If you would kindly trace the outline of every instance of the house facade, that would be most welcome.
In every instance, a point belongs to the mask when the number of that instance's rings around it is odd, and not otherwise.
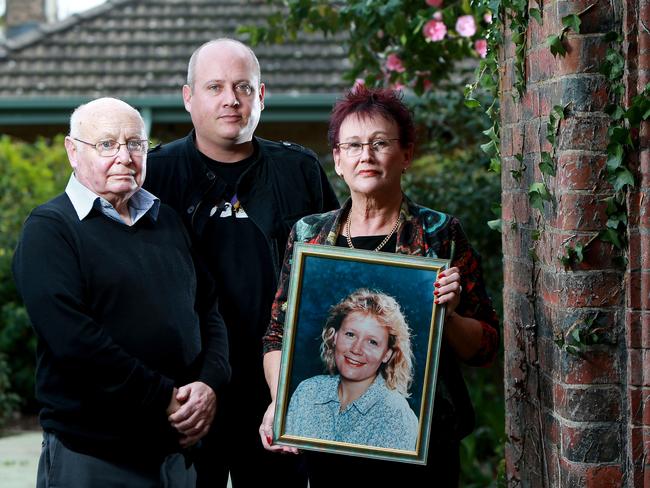
[[[85,101],[102,96],[111,96],[123,99],[140,110],[153,138],[164,142],[185,135],[191,128],[190,118],[182,105],[181,88],[186,78],[187,62],[194,49],[210,39],[232,37],[247,41],[236,31],[242,25],[264,25],[273,8],[264,0],[112,0],[58,22],[48,22],[53,0],[7,0],[6,31],[8,36],[0,45],[0,132],[26,140],[66,132],[69,115],[74,108]],[[327,154],[326,138],[327,120],[332,104],[350,84],[342,78],[348,66],[342,38],[300,35],[295,41],[284,44],[255,46],[266,88],[265,108],[257,134],[271,139],[292,141],[312,147],[321,154]]]

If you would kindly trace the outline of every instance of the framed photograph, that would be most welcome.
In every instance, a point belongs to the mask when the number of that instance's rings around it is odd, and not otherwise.
[[[420,464],[426,463],[445,308],[434,303],[433,286],[439,272],[450,266],[447,260],[297,243],[294,250],[285,321],[281,368],[274,423],[274,443],[304,449]]]

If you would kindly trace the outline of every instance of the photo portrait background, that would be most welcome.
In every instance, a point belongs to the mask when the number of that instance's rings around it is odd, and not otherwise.
[[[414,376],[408,400],[409,404],[419,418],[422,398],[428,345],[431,327],[433,304],[433,285],[437,275],[435,271],[410,268],[400,266],[344,260],[318,256],[308,256],[304,262],[301,296],[297,311],[294,348],[294,355],[288,387],[288,399],[302,381],[319,374],[327,374],[320,357],[321,332],[330,308],[352,292],[360,288],[366,288],[382,292],[395,298],[399,304],[411,331],[411,345],[414,358]]]

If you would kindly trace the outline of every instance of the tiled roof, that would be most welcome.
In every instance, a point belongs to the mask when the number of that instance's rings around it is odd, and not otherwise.
[[[248,24],[263,25],[271,9],[264,0],[110,0],[104,4],[55,24],[47,25],[0,45],[0,99],[38,97],[92,97],[110,95],[124,98],[178,96],[186,77],[187,62],[192,51],[203,42],[218,37],[236,37],[237,26]],[[341,78],[348,65],[345,54],[342,38],[325,38],[319,35],[308,36],[301,34],[295,42],[277,45],[258,45],[254,49],[259,59],[268,95],[285,95],[339,93],[349,84]]]

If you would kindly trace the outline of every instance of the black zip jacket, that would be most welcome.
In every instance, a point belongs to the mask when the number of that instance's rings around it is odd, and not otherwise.
[[[242,176],[237,189],[238,196],[249,217],[263,233],[268,243],[273,261],[276,286],[288,236],[294,223],[304,216],[339,208],[339,203],[314,152],[294,143],[270,141],[255,137],[253,142],[260,152],[260,157]],[[194,141],[194,130],[186,137],[153,149],[149,153],[145,188],[179,212],[194,241],[200,239],[211,208],[223,198],[227,184],[205,165]]]

